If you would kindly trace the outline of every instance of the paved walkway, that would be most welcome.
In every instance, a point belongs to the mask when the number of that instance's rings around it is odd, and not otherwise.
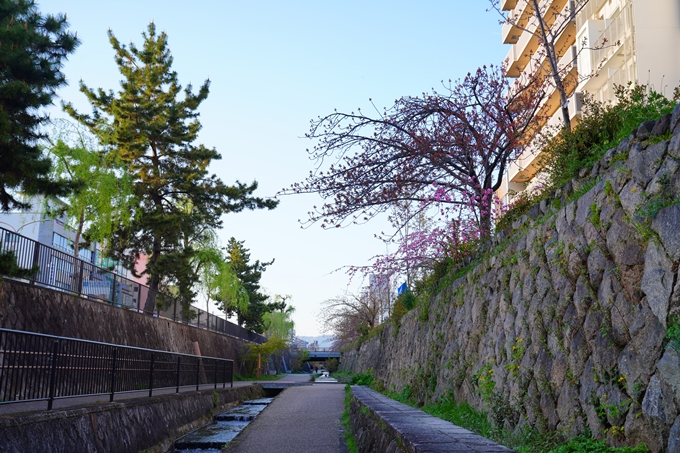
[[[265,452],[288,453],[342,453],[339,430],[340,417],[344,409],[344,385],[331,383],[287,388],[233,441],[222,451],[230,453],[260,453]]]

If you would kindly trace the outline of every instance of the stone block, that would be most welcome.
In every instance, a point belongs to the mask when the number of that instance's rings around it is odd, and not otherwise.
[[[650,136],[654,137],[657,136],[661,136],[669,132],[672,115],[670,114],[665,114],[660,117],[656,122],[653,128],[650,133]]]
[[[656,217],[652,220],[652,230],[656,232],[659,236],[666,252],[671,259],[675,262],[680,261],[680,234],[678,234],[678,227],[680,224],[680,203],[660,210]]]
[[[636,138],[641,142],[648,139],[657,121],[651,120],[643,123],[636,129],[635,134]]]
[[[668,146],[668,140],[650,145],[644,149],[639,143],[634,145],[631,149],[627,163],[628,168],[631,170],[632,176],[641,187],[646,187],[649,182],[660,168],[663,158]]]
[[[644,272],[641,283],[641,290],[645,293],[649,306],[665,329],[666,324],[670,298],[673,289],[674,279],[674,273],[672,270],[672,262],[661,248],[654,241],[649,242],[645,256]]]

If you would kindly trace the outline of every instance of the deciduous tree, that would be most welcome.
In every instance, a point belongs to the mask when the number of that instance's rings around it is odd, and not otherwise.
[[[571,127],[568,104],[568,100],[571,89],[579,82],[578,77],[569,76],[569,68],[576,63],[576,55],[568,61],[566,66],[560,66],[560,60],[568,51],[571,46],[568,28],[572,26],[576,16],[580,12],[587,6],[590,0],[576,0],[570,1],[565,9],[559,9],[551,2],[541,2],[537,0],[526,0],[521,14],[515,14],[500,9],[499,3],[495,0],[489,0],[492,8],[501,16],[501,23],[510,25],[520,31],[536,38],[537,46],[528,49],[530,56],[530,63],[525,67],[519,68],[521,75],[517,85],[522,86],[528,78],[533,83],[537,80],[555,88],[559,94],[560,102],[559,107],[562,118],[562,127],[569,131]],[[601,48],[611,44],[604,41],[594,43],[578,43],[580,50],[584,48]],[[582,74],[581,77],[590,77],[590,74]]]
[[[332,333],[334,344],[334,349],[341,349],[349,345],[378,325],[385,307],[380,298],[366,288],[358,295],[348,293],[342,296],[324,301],[319,316],[324,326],[324,330]]]
[[[118,161],[108,158],[100,148],[95,138],[77,125],[64,120],[57,120],[51,138],[53,145],[46,149],[53,161],[51,173],[55,179],[64,179],[79,188],[65,197],[61,197],[63,209],[57,209],[56,215],[66,214],[75,232],[74,247],[74,256],[78,256],[83,235],[89,241],[97,241],[106,246],[110,243],[109,239],[117,228],[129,224],[138,204],[133,192],[130,175],[126,173]]]
[[[530,128],[541,98],[530,87],[508,93],[508,82],[500,67],[482,67],[459,82],[446,84],[444,94],[434,91],[418,97],[402,97],[381,114],[370,116],[360,111],[348,113],[336,112],[313,121],[307,137],[318,141],[310,153],[317,165],[305,181],[281,192],[285,194],[318,193],[326,200],[322,206],[309,213],[309,223],[320,221],[323,227],[336,227],[363,222],[404,202],[411,202],[415,208],[412,212],[416,215],[438,205],[463,206],[470,209],[482,234],[489,234],[491,226],[491,204],[493,193],[500,185],[508,162],[520,148],[525,134]],[[402,227],[408,219],[397,219],[397,227]],[[328,160],[336,160],[333,164],[326,166]]]

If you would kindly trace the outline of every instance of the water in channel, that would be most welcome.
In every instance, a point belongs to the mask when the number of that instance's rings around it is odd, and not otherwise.
[[[222,447],[236,437],[274,398],[262,398],[260,399],[244,401],[242,405],[233,408],[225,412],[215,415],[213,423],[204,426],[182,437],[175,442],[173,451],[185,453],[219,453]]]

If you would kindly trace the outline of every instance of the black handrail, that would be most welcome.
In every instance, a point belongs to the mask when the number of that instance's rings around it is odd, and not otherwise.
[[[227,383],[233,388],[234,360],[156,350],[0,328],[0,404],[24,401],[48,401],[47,409],[51,410],[55,399],[84,396],[109,394],[112,402],[116,393],[121,393],[146,390],[151,398],[154,390],[174,387],[178,393],[180,386],[195,385],[197,391],[201,384],[214,384],[215,390],[220,383],[224,389]]]
[[[70,293],[85,298],[107,302],[114,306],[144,313],[143,307],[147,299],[155,300],[162,297],[165,304],[163,309],[157,308],[152,315],[242,339],[251,342],[262,343],[267,341],[265,337],[198,308],[192,307],[197,316],[191,319],[184,317],[180,304],[176,299],[166,294],[156,292],[147,286],[78,258],[71,254],[0,227],[0,253],[13,252],[16,257],[17,265],[24,269],[38,268],[38,272],[30,279],[21,279],[32,284]]]

